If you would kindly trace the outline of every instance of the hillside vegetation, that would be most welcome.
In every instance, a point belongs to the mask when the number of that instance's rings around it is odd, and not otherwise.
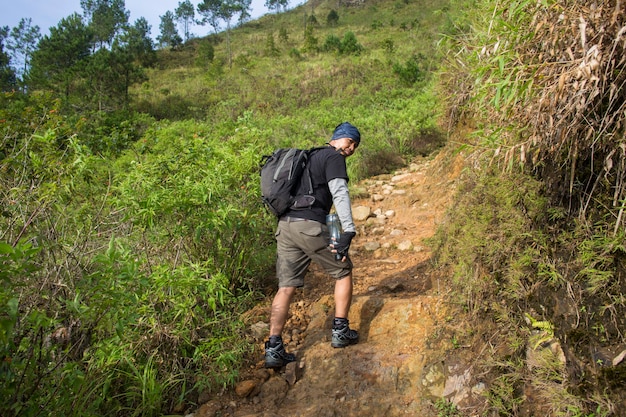
[[[244,335],[240,315],[264,297],[273,284],[273,219],[259,201],[258,164],[261,156],[280,146],[308,146],[324,144],[337,124],[348,119],[363,131],[363,150],[349,165],[353,180],[399,167],[414,155],[425,155],[440,147],[444,139],[436,124],[438,109],[432,83],[438,60],[435,44],[439,26],[446,17],[445,3],[382,2],[334,9],[338,19],[326,19],[332,9],[330,3],[310,4],[285,13],[269,15],[226,32],[195,40],[177,48],[158,51],[155,67],[145,69],[124,92],[99,90],[98,72],[76,72],[67,80],[39,78],[41,88],[32,88],[28,95],[17,92],[3,93],[0,99],[2,208],[0,243],[1,368],[1,415],[67,415],[157,415],[197,403],[200,392],[214,395],[234,384],[254,346]],[[75,15],[61,24],[79,28],[80,21]],[[108,51],[103,47],[96,57],[106,58]]]
[[[626,59],[625,12],[621,1],[377,1],[354,3],[313,1],[287,12],[268,15],[225,32],[191,40],[176,48],[159,50],[153,65],[132,76],[120,91],[101,92],[97,71],[64,79],[66,89],[40,87],[0,95],[0,280],[0,379],[0,415],[131,415],[156,416],[188,408],[233,386],[254,351],[254,341],[246,339],[241,316],[273,290],[273,220],[259,201],[258,166],[260,156],[280,146],[322,145],[337,124],[348,119],[360,128],[364,139],[358,153],[348,161],[352,182],[394,170],[418,155],[429,155],[446,143],[446,152],[465,155],[467,167],[455,204],[433,240],[433,265],[454,311],[439,335],[454,342],[443,355],[473,364],[475,377],[486,384],[485,401],[474,404],[439,403],[439,415],[598,416],[623,415],[626,341],[625,260],[626,154],[624,142]]]
[[[626,300],[626,260],[624,210],[626,206],[624,137],[626,62],[626,12],[621,1],[515,2],[508,4],[487,1],[475,3],[460,20],[468,30],[463,35],[450,38],[444,85],[450,93],[447,109],[451,124],[471,133],[462,145],[475,169],[467,172],[467,180],[448,223],[439,230],[437,264],[449,271],[456,300],[471,321],[481,321],[485,327],[477,332],[465,328],[460,343],[486,347],[475,358],[492,384],[487,401],[491,415],[544,415],[585,416],[624,415]]]

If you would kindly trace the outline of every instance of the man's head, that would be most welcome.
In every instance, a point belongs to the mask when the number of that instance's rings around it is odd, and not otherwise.
[[[348,122],[344,122],[336,126],[329,144],[342,153],[346,157],[352,155],[360,143],[361,138],[359,130],[354,126]]]

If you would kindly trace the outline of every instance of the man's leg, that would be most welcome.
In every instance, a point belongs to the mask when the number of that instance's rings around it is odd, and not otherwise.
[[[348,316],[352,300],[353,287],[352,272],[346,276],[336,280],[334,293],[335,301],[335,317],[333,323],[331,347],[341,348],[358,342],[358,332],[349,328]]]
[[[335,303],[335,317],[346,318],[347,320],[352,300],[353,287],[352,272],[346,276],[336,280],[335,285],[334,293]]]
[[[278,290],[273,300],[271,309],[270,322],[270,336],[281,336],[285,324],[288,317],[289,307],[296,290],[296,287],[280,287]]]
[[[280,287],[277,292],[273,300],[270,315],[270,335],[269,339],[265,344],[265,366],[268,368],[278,368],[296,360],[295,355],[286,352],[283,344],[281,335],[288,316],[289,306],[296,290],[296,287]]]

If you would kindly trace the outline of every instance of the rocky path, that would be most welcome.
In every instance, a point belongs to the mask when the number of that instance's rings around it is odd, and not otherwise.
[[[232,416],[243,417],[407,416],[437,416],[432,402],[444,394],[454,395],[456,390],[466,397],[481,387],[464,387],[453,382],[463,378],[463,373],[453,375],[442,366],[445,341],[438,337],[438,325],[450,319],[437,276],[430,263],[431,252],[426,239],[433,235],[451,201],[463,165],[460,157],[453,158],[443,152],[434,158],[417,160],[408,167],[392,174],[366,180],[356,187],[363,190],[352,200],[358,234],[350,251],[354,262],[355,292],[350,318],[351,326],[360,332],[360,343],[344,349],[333,349],[330,345],[330,328],[333,311],[333,281],[314,265],[308,274],[305,287],[297,294],[284,335],[288,350],[296,353],[299,360],[279,372],[264,369],[262,360],[253,365],[227,402],[208,401],[194,413],[194,417]],[[269,301],[248,314],[250,333],[258,342],[260,351],[268,330]]]

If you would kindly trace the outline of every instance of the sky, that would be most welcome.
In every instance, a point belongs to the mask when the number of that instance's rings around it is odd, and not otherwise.
[[[49,28],[57,25],[61,19],[70,15],[75,12],[82,15],[82,9],[80,5],[80,0],[0,0],[0,27],[8,26],[12,28],[18,25],[21,18],[32,18],[32,24],[40,27],[40,34],[49,35]],[[151,37],[156,38],[159,34],[160,17],[168,11],[174,12],[182,0],[125,0],[125,8],[130,12],[129,23],[133,23],[140,17],[146,18],[151,27]],[[266,0],[252,0],[251,7],[251,13],[253,20],[265,14],[267,10],[264,6]],[[212,32],[212,27],[206,26],[194,26],[191,31],[194,35],[202,37]],[[192,4],[196,7],[200,0],[192,0]],[[178,30],[182,37],[182,30]]]

